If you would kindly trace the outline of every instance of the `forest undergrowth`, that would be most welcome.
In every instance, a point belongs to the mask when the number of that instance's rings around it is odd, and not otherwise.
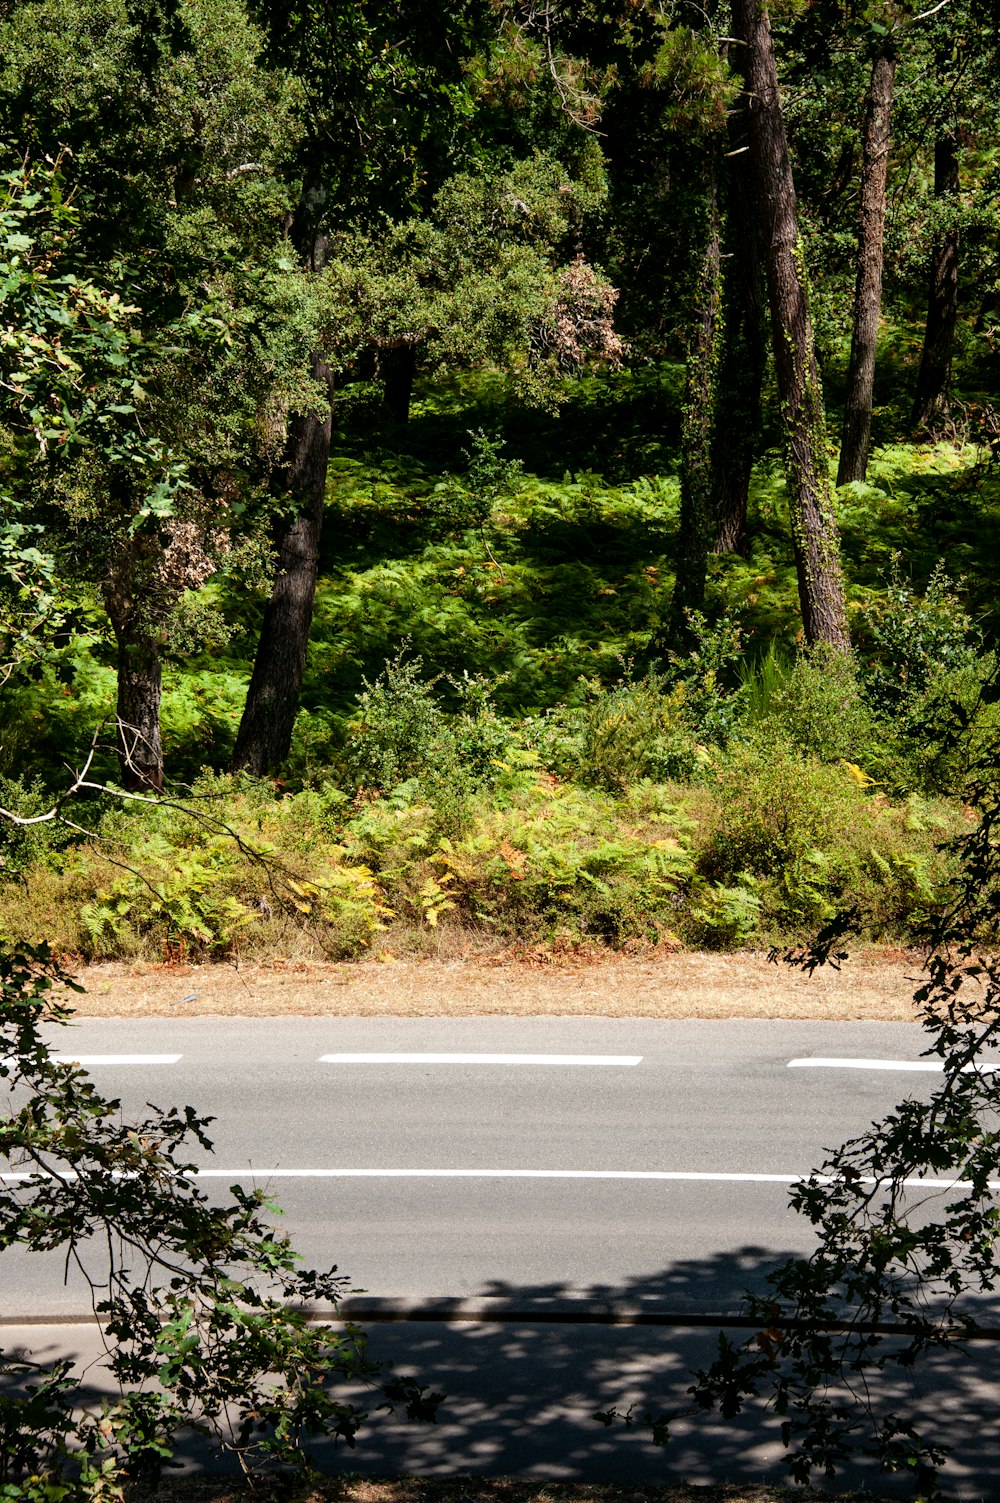
[[[862,940],[918,943],[950,876],[940,845],[962,827],[964,771],[998,718],[984,691],[993,674],[996,477],[973,442],[891,445],[876,450],[868,482],[838,493],[855,655],[835,658],[802,648],[778,454],[767,454],[754,475],[749,554],[712,557],[706,602],[681,650],[655,656],[649,651],[669,607],[677,513],[676,369],[668,366],[579,381],[559,412],[513,415],[486,377],[428,386],[407,429],[396,430],[347,389],[341,450],[331,467],[326,550],[302,706],[284,776],[264,781],[227,773],[261,602],[220,575],[179,613],[163,702],[164,743],[174,782],[166,805],[92,796],[73,814],[97,839],[48,825],[3,831],[2,926],[82,959],[331,958],[436,952],[446,930],[454,951],[529,943],[564,950],[599,945],[630,949],[763,947],[799,938],[847,908]],[[1,803],[25,815],[45,809],[114,703],[110,650],[81,597],[76,631],[4,702]],[[553,474],[553,454],[573,454],[574,467]],[[957,708],[964,732],[942,740]]]

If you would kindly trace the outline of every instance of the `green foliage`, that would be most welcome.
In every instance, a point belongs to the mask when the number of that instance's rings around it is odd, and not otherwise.
[[[995,728],[995,708],[986,689],[997,662],[939,564],[922,595],[891,572],[884,593],[870,599],[863,611],[860,650],[855,656],[802,651],[787,665],[771,650],[755,668],[744,667],[734,720],[750,729],[786,737],[797,747],[827,762],[846,761],[872,782],[893,791],[960,792],[969,766]],[[956,713],[962,717],[963,735],[943,737],[941,730]]]
[[[391,769],[392,786],[347,794],[330,783],[280,797],[272,784],[208,775],[195,784],[192,801],[107,808],[91,844],[44,850],[0,896],[0,914],[10,927],[90,958],[125,956],[164,959],[282,954],[356,956],[387,948],[423,952],[434,931],[451,931],[453,945],[686,943],[724,949],[800,935],[843,903],[856,909],[858,929],[870,938],[913,939],[938,904],[948,865],[935,849],[959,818],[946,804],[916,799],[894,804],[853,765],[826,765],[784,743],[760,737],[706,750],[698,785],[641,778],[602,789],[570,780],[542,766],[535,725],[511,733],[477,786],[468,770],[494,724],[492,710],[446,716],[411,664],[394,665],[373,699],[379,713],[402,702],[400,721],[370,722],[369,753]],[[413,756],[409,777],[396,778],[403,754]],[[463,723],[473,744],[460,746]]]
[[[225,889],[233,871],[232,838],[222,835],[192,850],[179,850],[167,838],[150,836],[137,845],[132,855],[143,864],[142,877],[126,872],[82,907],[80,917],[93,950],[120,945],[127,934],[152,935],[162,943],[164,955],[228,953],[238,948],[238,933],[253,921],[253,913],[239,897]]]
[[[64,831],[51,824],[43,823],[18,825],[11,821],[10,816],[24,820],[41,817],[50,806],[44,787],[37,781],[27,787],[23,780],[0,776],[0,885],[12,878],[18,880],[27,866],[44,861],[47,853],[55,843],[64,843]]]
[[[612,325],[617,292],[578,252],[581,221],[595,210],[598,197],[586,183],[577,182],[559,160],[539,152],[500,171],[484,167],[454,176],[441,187],[430,210],[419,217],[383,225],[378,232],[356,229],[338,234],[321,278],[329,309],[327,343],[341,367],[349,370],[366,347],[389,359],[393,351],[411,350],[429,370],[452,371],[493,365],[515,377],[521,396],[548,405],[564,396],[563,376],[580,368],[619,363],[624,348]]]
[[[266,942],[295,946],[296,930],[306,946],[319,940],[330,954],[357,954],[371,945],[390,913],[368,866],[349,860],[337,837],[343,795],[304,793],[296,800],[278,801],[271,786],[209,777],[194,784],[191,804],[132,812],[111,808],[100,823],[97,847],[80,849],[65,860],[58,881],[72,891],[97,893],[80,905],[77,947],[90,954],[157,954],[167,959],[237,955],[266,933]],[[128,865],[104,858],[118,843],[129,850]]]
[[[580,780],[609,790],[620,790],[644,776],[662,781],[690,773],[695,754],[681,686],[669,689],[663,679],[651,672],[641,680],[606,689],[594,681],[586,705],[577,713],[578,733],[567,749],[570,759],[580,758],[577,764]]]
[[[891,805],[858,767],[850,763],[823,764],[791,745],[773,729],[736,744],[713,767],[712,787],[719,802],[719,817],[699,853],[699,871],[716,887],[745,890],[746,911],[756,910],[756,930],[777,940],[786,933],[829,921],[841,908],[852,908],[858,930],[869,938],[888,938],[906,929],[917,934],[933,914],[948,874],[947,864],[935,849],[935,833],[955,828],[957,819],[937,813],[938,831],[928,830],[919,804]],[[704,907],[707,937],[713,930],[713,902]]]
[[[122,0],[32,0],[0,15],[0,123],[13,160],[50,162],[51,190],[32,197],[28,244],[5,280],[10,302],[34,301],[19,319],[32,330],[32,357],[6,386],[15,437],[27,426],[38,446],[25,451],[15,485],[19,524],[32,527],[73,605],[82,585],[103,608],[122,666],[119,706],[126,722],[142,722],[147,772],[122,766],[122,776],[160,782],[160,747],[156,717],[161,653],[226,635],[225,622],[191,597],[220,568],[259,575],[270,554],[268,479],[283,450],[289,414],[323,407],[324,392],[311,375],[310,358],[320,338],[316,276],[299,269],[284,231],[295,198],[285,175],[298,129],[299,87],[263,58],[263,34],[250,23],[242,0],[188,0],[136,9]],[[24,168],[25,189],[46,172]]]
[[[745,671],[739,693],[740,719],[751,730],[767,727],[773,735],[784,735],[795,746],[827,763],[845,760],[859,764],[870,775],[883,768],[889,752],[884,743],[889,729],[884,718],[872,706],[859,679],[857,662],[851,655],[818,649],[800,652],[788,667],[771,652],[753,669]]]
[[[412,1417],[431,1417],[440,1397],[384,1372],[367,1357],[364,1334],[349,1324],[340,1332],[307,1323],[303,1302],[336,1304],[347,1284],[337,1272],[302,1271],[288,1238],[275,1229],[266,1191],[233,1185],[223,1203],[210,1202],[194,1176],[194,1156],[211,1151],[207,1120],[189,1106],[127,1120],[118,1101],[102,1097],[83,1069],[54,1060],[48,1039],[71,1016],[55,989],[74,985],[45,949],[4,945],[0,951],[0,1078],[15,1096],[0,1128],[0,1154],[17,1175],[0,1186],[0,1251],[61,1252],[89,1283],[108,1349],[104,1363],[118,1394],[95,1405],[69,1362],[43,1366],[0,1352],[0,1489],[10,1503],[82,1503],[95,1498],[122,1499],[125,1487],[153,1483],[171,1462],[181,1434],[193,1427],[208,1436],[252,1478],[270,1469],[303,1477],[309,1471],[308,1440],[317,1435],[340,1436],[350,1445],[368,1414],[338,1386],[366,1387],[380,1409],[402,1408]]]
[[[725,616],[711,627],[701,614],[693,614],[690,623],[690,646],[684,654],[672,654],[662,669],[650,668],[641,679],[634,679],[631,663],[619,683],[605,687],[596,679],[585,683],[586,697],[580,706],[556,711],[532,725],[531,739],[552,765],[585,783],[614,791],[642,778],[660,781],[698,778],[710,762],[709,745],[724,746],[740,715],[742,704],[731,690],[740,651],[739,629]]]
[[[486,682],[467,676],[446,680],[458,709],[449,716],[435,690],[442,677],[428,682],[420,678],[421,661],[418,657],[408,662],[401,656],[388,663],[374,685],[366,682],[358,701],[358,712],[349,730],[345,757],[349,771],[361,786],[385,792],[412,780],[439,801],[494,784],[511,732],[495,713]]]
[[[990,676],[991,660],[983,655],[981,633],[977,630],[941,563],[935,567],[921,596],[899,575],[898,562],[886,583],[884,599],[867,611],[865,623],[870,646],[864,670],[867,695],[877,709],[895,715],[918,715],[937,686],[972,673],[984,681]]]
[[[305,687],[306,706],[346,713],[364,677],[373,679],[406,638],[434,672],[484,674],[497,681],[496,702],[507,713],[553,704],[570,692],[579,676],[607,679],[620,675],[619,657],[639,657],[659,619],[663,564],[676,503],[676,487],[671,480],[608,487],[595,475],[547,481],[513,475],[505,492],[486,492],[494,508],[481,527],[483,489],[477,485],[477,522],[456,536],[449,519],[445,538],[439,512],[442,483],[449,507],[456,490],[467,505],[469,474],[436,483],[432,468],[405,457],[373,466],[347,457],[335,459],[331,473],[331,572],[318,591],[314,644]],[[456,459],[469,427],[468,417],[457,418]]]
[[[690,1387],[693,1412],[737,1416],[750,1396],[771,1400],[780,1414],[790,1476],[805,1484],[816,1471],[833,1478],[857,1451],[874,1457],[885,1471],[909,1475],[922,1498],[943,1497],[941,1472],[952,1448],[929,1437],[923,1424],[890,1398],[894,1387],[880,1376],[900,1374],[907,1392],[933,1357],[985,1332],[983,1314],[1000,1281],[1000,1224],[995,1203],[1000,1153],[996,1125],[1000,1099],[994,1049],[1000,1009],[998,823],[997,745],[978,760],[969,793],[977,821],[953,839],[949,848],[954,880],[934,928],[924,980],[914,993],[926,1046],[922,1055],[941,1071],[931,1091],[908,1098],[827,1156],[813,1173],[793,1186],[789,1204],[811,1224],[815,1243],[809,1256],[788,1259],[769,1277],[767,1293],[745,1296],[745,1308],[759,1332],[744,1344],[720,1336],[718,1355]],[[805,949],[788,953],[784,959],[811,974],[822,963],[839,964],[846,956],[840,945],[849,922],[839,916]],[[659,1444],[667,1443],[674,1416],[648,1416]]]
[[[83,448],[132,467],[140,476],[135,519],[166,509],[184,480],[183,470],[157,437],[148,435],[136,420],[137,394],[163,351],[153,340],[140,349],[134,326],[135,313],[120,272],[99,279],[79,268],[72,244],[80,226],[80,213],[68,200],[60,159],[54,166],[26,167],[4,174],[0,206],[0,294],[4,323],[0,346],[0,421],[6,449],[0,492],[0,669],[6,679],[22,660],[38,657],[42,628],[50,633],[60,622],[60,588],[54,573],[53,542],[28,499],[54,461],[62,467]],[[186,335],[195,332],[197,318],[183,320]]]
[[[672,586],[666,560],[676,516],[676,481],[654,477],[612,486],[596,472],[543,481],[531,470],[562,430],[593,439],[607,406],[606,458],[613,461],[619,433],[643,432],[652,391],[676,399],[672,372],[604,378],[577,393],[550,427],[505,428],[503,405],[467,402],[489,386],[443,387],[415,413],[410,452],[383,450],[378,462],[344,453],[332,467],[328,553],[287,795],[257,808],[244,785],[216,785],[214,812],[252,847],[269,849],[289,880],[275,896],[252,858],[137,818],[101,827],[127,850],[136,877],[105,864],[97,851],[41,852],[30,868],[28,892],[11,886],[3,901],[10,923],[86,955],[303,953],[362,954],[384,946],[421,947],[437,933],[461,928],[473,945],[487,936],[634,943],[668,933],[700,945],[745,945],[798,934],[850,896],[866,934],[911,940],[936,902],[944,867],[932,848],[958,817],[956,809],[915,795],[962,789],[971,738],[941,758],[935,707],[983,660],[973,628],[953,614],[967,647],[904,729],[867,692],[875,639],[861,631],[858,664],[789,651],[795,577],[772,550],[782,491],[765,467],[756,485],[762,523],[751,560],[721,559],[685,655],[623,678],[622,662],[644,662]],[[107,712],[114,690],[99,638],[73,641],[6,698],[1,728],[7,771],[43,764],[54,784]],[[248,673],[239,629],[165,672],[164,739],[177,773],[194,782],[202,765],[226,765]],[[894,494],[852,494],[854,536],[867,536],[857,617],[896,638],[891,612],[924,609],[915,586],[909,606],[886,591],[881,536],[912,525],[922,487],[943,459],[883,458],[875,474]],[[541,776],[572,787],[578,834],[551,827],[554,849],[539,856],[538,879],[518,878],[497,851],[523,849],[520,820]],[[485,822],[492,831],[463,884],[431,857],[440,840],[479,840]],[[665,889],[650,881],[648,847],[659,838],[677,839],[686,854]],[[658,788],[674,810],[666,832],[630,811],[639,788]],[[774,781],[787,790],[796,838],[767,844]],[[217,584],[210,598],[232,623],[246,601]],[[580,842],[606,850],[608,870],[590,870]],[[991,724],[988,707],[971,716],[973,747]],[[298,828],[311,817],[322,835],[303,842]],[[676,826],[681,808],[693,810],[694,825]],[[980,677],[962,691],[971,710]],[[545,822],[531,837],[542,852]]]
[[[446,534],[464,532],[467,528],[476,526],[483,528],[503,502],[515,493],[524,474],[520,461],[503,458],[504,440],[500,437],[492,437],[480,429],[469,434],[470,447],[462,452],[468,465],[463,476],[437,484],[429,500],[430,520],[438,524]]]

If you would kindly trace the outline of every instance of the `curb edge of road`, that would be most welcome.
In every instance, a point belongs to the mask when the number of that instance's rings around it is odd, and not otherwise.
[[[748,1315],[738,1308],[711,1311],[673,1310],[649,1304],[598,1302],[568,1298],[529,1302],[494,1297],[425,1299],[354,1296],[348,1296],[336,1307],[298,1307],[310,1325],[419,1323],[458,1324],[543,1324],[673,1328],[678,1329],[760,1329],[760,1318]],[[93,1315],[0,1315],[0,1329],[20,1327],[84,1327],[96,1325]],[[1000,1327],[982,1327],[970,1330],[956,1330],[954,1340],[1000,1341]],[[913,1326],[887,1322],[863,1327],[868,1332],[889,1335],[913,1334]],[[792,1315],[774,1315],[773,1324],[790,1328],[815,1329]],[[823,1330],[858,1329],[853,1321],[824,1323]]]
[[[593,1301],[569,1298],[528,1302],[497,1297],[421,1299],[417,1298],[348,1296],[334,1306],[299,1306],[309,1324],[426,1322],[451,1323],[537,1323],[627,1325],[641,1324],[706,1326],[731,1325],[756,1327],[759,1323],[736,1310],[698,1311],[676,1311],[657,1306]],[[28,1326],[92,1326],[98,1323],[93,1314],[15,1314],[0,1314],[0,1328]]]

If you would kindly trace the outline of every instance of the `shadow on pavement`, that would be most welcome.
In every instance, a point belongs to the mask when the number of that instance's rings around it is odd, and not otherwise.
[[[713,1417],[680,1421],[668,1449],[655,1448],[643,1430],[606,1429],[593,1419],[594,1411],[609,1408],[662,1411],[686,1408],[691,1371],[712,1359],[718,1331],[677,1326],[579,1325],[544,1319],[546,1313],[624,1306],[664,1311],[732,1308],[733,1285],[759,1288],[781,1254],[747,1246],[730,1255],[671,1264],[658,1275],[615,1288],[493,1284],[480,1291],[491,1319],[370,1322],[370,1353],[447,1395],[437,1425],[417,1426],[375,1414],[353,1450],[318,1441],[313,1454],[324,1470],[373,1476],[474,1474],[527,1476],[554,1480],[696,1482],[786,1480],[778,1419],[757,1402],[737,1420],[723,1424]],[[917,1379],[883,1381],[879,1397],[903,1414],[930,1422],[931,1433],[954,1450],[945,1474],[946,1490],[968,1501],[996,1497],[996,1417],[1000,1395],[1000,1344],[981,1342],[930,1360]],[[38,1326],[0,1330],[5,1348],[28,1347],[38,1359],[74,1352],[85,1363],[98,1357],[98,1339],[91,1328]],[[866,1485],[876,1492],[907,1497],[906,1481],[885,1477],[863,1460],[837,1477],[836,1487]],[[188,1470],[216,1471],[220,1464],[196,1437],[182,1445],[180,1458]],[[89,1400],[102,1388],[99,1371],[91,1365],[85,1380]]]

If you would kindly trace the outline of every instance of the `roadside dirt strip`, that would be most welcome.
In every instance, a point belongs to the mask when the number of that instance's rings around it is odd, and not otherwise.
[[[74,1011],[83,1016],[193,1016],[206,1014],[248,1016],[408,1016],[541,1015],[678,1018],[744,1018],[911,1021],[917,1016],[912,994],[922,978],[920,955],[868,949],[849,959],[839,972],[826,967],[810,978],[761,954],[672,953],[661,957],[512,957],[311,964],[95,965],[77,971],[86,994],[70,998]]]

